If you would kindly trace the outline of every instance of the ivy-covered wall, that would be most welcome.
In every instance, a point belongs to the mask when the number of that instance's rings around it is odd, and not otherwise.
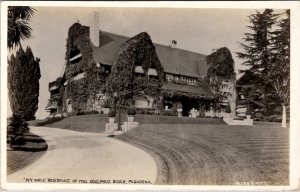
[[[66,63],[65,76],[66,80],[60,82],[67,82],[66,87],[59,91],[63,94],[53,96],[52,100],[58,100],[60,97],[59,106],[64,106],[65,112],[67,107],[65,101],[69,98],[73,111],[78,112],[88,111],[92,109],[93,101],[99,92],[105,93],[114,98],[114,93],[118,93],[118,99],[114,101],[115,105],[123,105],[125,109],[133,105],[135,97],[151,97],[156,99],[155,103],[159,106],[163,102],[162,98],[191,98],[197,100],[202,101],[203,97],[196,94],[177,91],[162,90],[162,85],[166,82],[163,68],[158,57],[150,36],[144,32],[137,35],[123,43],[120,49],[117,63],[113,65],[112,70],[108,72],[104,65],[97,66],[93,58],[92,51],[92,44],[89,35],[90,34],[89,27],[81,25],[80,23],[75,23],[69,28],[66,46]],[[206,57],[209,67],[207,76],[211,86],[216,90],[222,80],[230,80],[235,77],[234,68],[234,63],[230,51],[225,47],[217,50],[217,51]],[[148,69],[156,69],[157,73],[157,79],[147,75]],[[134,71],[136,66],[141,66],[145,74],[137,76]],[[84,73],[85,77],[78,80],[71,80],[80,73]],[[206,98],[204,101],[210,104],[215,102],[214,98]],[[69,60],[80,54],[82,56],[74,61]]]
[[[225,47],[223,47],[218,49],[214,52],[206,57],[207,63],[209,66],[207,74],[207,79],[206,79],[209,84],[211,89],[214,93],[216,98],[218,98],[219,102],[224,98],[227,98],[233,115],[235,115],[236,103],[236,92],[235,85],[236,79],[234,69],[234,61],[232,57],[232,55],[229,49]],[[229,98],[220,91],[220,88],[225,81],[229,82],[228,83],[232,88],[231,96]]]
[[[108,75],[105,71],[105,69],[103,66],[97,67],[92,55],[92,44],[89,36],[90,32],[89,27],[81,25],[80,23],[75,23],[69,28],[66,49],[66,59],[67,61],[66,65],[65,74],[67,79],[67,83],[66,89],[65,98],[70,100],[72,108],[75,113],[89,110],[91,107],[89,103],[90,99],[93,100],[97,93],[101,91],[104,85],[105,80]],[[84,73],[84,78],[77,80],[71,79],[80,73]],[[79,54],[82,55],[80,59],[71,62],[70,59]]]
[[[150,96],[158,99],[160,95],[162,85],[164,81],[164,73],[159,59],[156,53],[156,50],[149,35],[143,32],[126,41],[126,42],[122,44],[117,62],[112,68],[112,71],[107,80],[105,88],[106,94],[114,99],[114,108],[121,110],[127,110],[129,107],[134,105],[134,99],[137,97],[141,97]],[[157,70],[157,79],[153,79],[148,76],[147,71],[151,68]],[[136,66],[141,66],[144,72],[143,77],[136,76],[134,71]]]
[[[223,47],[216,50],[216,51],[206,57],[207,63],[209,66],[207,74],[208,77],[219,77],[225,79],[229,79],[233,76],[235,75],[234,68],[234,61],[232,57],[231,53],[229,49],[225,47]]]
[[[65,73],[67,78],[73,77],[77,74],[85,71],[94,64],[93,58],[92,55],[92,44],[89,37],[89,27],[85,26],[83,26],[79,23],[75,23],[69,28],[66,49],[66,56],[65,58],[67,62],[66,65]],[[75,63],[70,63],[70,59],[75,56],[75,55],[71,53],[76,53],[76,54],[80,53],[82,54],[82,58],[79,62]]]

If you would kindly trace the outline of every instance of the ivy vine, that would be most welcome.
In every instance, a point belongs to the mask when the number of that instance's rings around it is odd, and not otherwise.
[[[98,67],[93,59],[92,52],[92,45],[91,41],[89,37],[89,27],[83,26],[78,23],[74,23],[70,28],[68,33],[66,57],[67,62],[66,64],[67,66],[65,72],[67,79],[71,79],[67,86],[67,92],[66,96],[71,100],[72,107],[75,112],[79,112],[87,110],[87,103],[90,98],[95,98],[96,94],[100,92],[103,88],[105,84],[105,80],[108,76],[106,69],[102,66]],[[75,50],[80,52],[82,56],[81,60],[76,63],[70,63],[71,52]],[[81,79],[77,80],[72,80],[73,77],[81,73],[85,73],[85,77]]]
[[[152,42],[150,37],[147,33],[143,32],[128,40],[122,44],[117,62],[113,67],[111,73],[108,78],[106,82],[105,91],[109,96],[114,98],[114,108],[118,110],[126,110],[133,105],[135,97],[140,96],[150,96],[158,98],[160,94],[163,81],[164,81],[164,72],[158,57],[156,53],[155,47]],[[143,77],[136,77],[134,70],[136,66],[142,66],[145,73],[148,71],[149,68],[155,68],[158,76],[157,79],[151,79],[146,73]]]
[[[206,57],[207,63],[209,66],[209,68],[207,74],[208,77],[219,77],[227,79],[230,79],[234,74],[235,76],[234,67],[234,61],[232,57],[231,53],[229,49],[225,47],[221,47],[223,48],[218,49],[214,52]]]

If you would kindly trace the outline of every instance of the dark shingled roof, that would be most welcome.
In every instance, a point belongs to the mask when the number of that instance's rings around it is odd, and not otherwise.
[[[179,91],[187,93],[192,93],[204,96],[213,96],[213,94],[207,85],[205,84],[204,83],[199,86],[191,85],[181,84],[173,83],[167,82],[169,83],[165,83],[162,87],[162,89],[166,90],[175,91]]]
[[[206,75],[208,67],[206,63],[205,55],[189,51],[158,44],[153,44],[155,45],[157,54],[160,60],[165,72],[170,73],[177,74],[194,77],[200,77]],[[93,57],[95,62],[104,64],[109,65],[113,65],[116,63],[118,56],[120,47],[122,43],[129,39],[129,37],[119,35],[107,32],[100,31],[100,47],[93,47]]]

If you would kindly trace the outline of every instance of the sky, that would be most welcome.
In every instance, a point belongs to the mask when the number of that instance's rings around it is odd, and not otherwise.
[[[92,13],[96,11],[100,16],[100,30],[106,31],[131,37],[141,32],[146,32],[150,35],[153,42],[168,45],[171,40],[176,40],[178,48],[184,49],[204,54],[211,54],[213,49],[227,47],[231,51],[235,64],[236,73],[241,67],[242,60],[238,59],[235,52],[242,51],[239,42],[241,42],[245,32],[249,32],[249,29],[245,26],[249,25],[248,16],[253,13],[255,13],[255,9],[217,9],[183,8],[101,8],[58,7],[33,7],[37,10],[30,22],[32,30],[32,37],[28,40],[21,42],[23,47],[30,46],[35,56],[41,59],[40,64],[41,73],[40,86],[39,107],[36,115],[38,119],[44,118],[49,115],[45,110],[50,94],[48,90],[48,83],[54,80],[62,74],[65,61],[66,42],[68,29],[72,24],[78,21],[84,25],[90,26],[92,22]],[[8,115],[12,114],[8,108]]]

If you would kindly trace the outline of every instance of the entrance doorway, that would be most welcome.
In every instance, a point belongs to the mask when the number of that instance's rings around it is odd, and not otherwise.
[[[187,98],[183,98],[182,100],[183,110],[182,115],[185,116],[189,116],[189,113],[192,108],[197,109],[198,111],[199,107],[199,101],[197,99]]]

